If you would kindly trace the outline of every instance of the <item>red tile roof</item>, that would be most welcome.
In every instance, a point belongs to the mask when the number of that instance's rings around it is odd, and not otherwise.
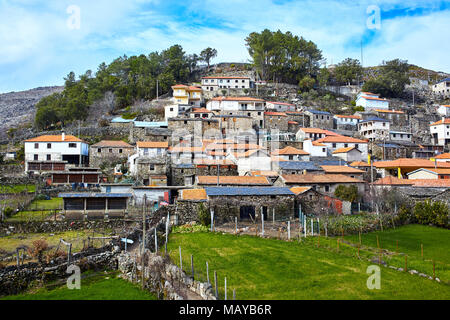
[[[375,185],[413,185],[412,180],[402,179],[400,179],[396,177],[390,176],[386,176],[386,177],[379,179],[372,184]]]
[[[353,178],[340,174],[306,174],[302,175],[281,175],[286,184],[319,184],[324,183],[328,184],[345,183],[365,183],[364,181]]]
[[[408,180],[413,182],[414,187],[427,187],[446,188],[450,188],[450,179],[417,179],[413,180]]]
[[[326,172],[324,173],[350,173],[361,174],[365,173],[365,171],[351,167],[345,166],[331,166],[325,165],[320,167]]]
[[[441,120],[430,125],[431,126],[445,124],[450,124],[450,118],[444,118],[446,119],[441,119]]]
[[[402,158],[397,160],[389,161],[378,161],[373,163],[376,168],[435,168],[435,166],[439,168],[450,168],[450,163],[438,162],[422,159],[416,159]]]
[[[286,148],[276,150],[271,153],[271,155],[277,156],[282,155],[309,155],[309,153],[303,150],[298,149],[291,146],[284,147]]]
[[[213,112],[205,108],[193,108],[192,111],[192,113],[211,113]]]
[[[340,135],[337,135],[333,136],[329,136],[316,140],[317,142],[322,143],[349,143],[364,144],[369,142],[367,141],[358,139],[350,137]]]
[[[264,112],[264,115],[267,116],[281,116],[286,117],[287,115],[286,113],[282,112]]]
[[[267,101],[267,103],[275,104],[280,105],[295,106],[295,105],[290,103],[280,102]]]
[[[441,154],[437,156],[433,157],[436,159],[450,159],[450,153],[444,153],[442,154]]]
[[[313,187],[293,187],[289,189],[293,192],[293,193],[297,195],[302,194],[310,190]]]
[[[359,150],[354,147],[348,147],[346,148],[341,148],[334,151],[333,150],[333,154],[343,153],[347,153],[353,150],[354,149],[358,150],[359,152]]]
[[[350,166],[355,167],[371,167],[371,165],[369,163],[361,161],[355,161],[350,164]]]
[[[181,190],[181,200],[187,200],[194,201],[203,200],[207,200],[207,196],[206,191],[205,189],[188,189],[184,190]]]
[[[133,148],[133,146],[123,141],[101,140],[103,141],[101,141],[91,146],[92,148],[111,147],[131,148]]]
[[[350,115],[336,115],[336,117],[341,118],[346,118],[357,119],[361,119],[361,117],[360,116]]]

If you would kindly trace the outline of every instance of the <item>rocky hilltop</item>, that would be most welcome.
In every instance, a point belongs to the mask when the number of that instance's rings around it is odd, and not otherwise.
[[[35,111],[35,106],[42,98],[57,92],[61,92],[65,88],[61,86],[54,86],[50,87],[41,87],[25,91],[0,94],[0,135],[4,135],[7,130],[29,122],[33,122]]]

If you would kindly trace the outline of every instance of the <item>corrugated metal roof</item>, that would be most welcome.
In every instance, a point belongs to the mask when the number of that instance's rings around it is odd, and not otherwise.
[[[272,195],[270,196],[277,195],[295,195],[289,188],[285,187],[206,187],[205,189],[208,196],[263,196]]]
[[[126,197],[128,198],[132,197],[132,193],[61,193],[57,197],[64,198],[122,198]]]

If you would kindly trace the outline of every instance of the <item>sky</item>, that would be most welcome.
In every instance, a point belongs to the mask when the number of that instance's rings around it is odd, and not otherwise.
[[[103,62],[109,63],[116,58],[125,54],[129,56],[161,51],[175,44],[181,45],[187,53],[199,53],[205,48],[210,47],[218,49],[218,55],[213,62],[248,62],[250,58],[245,45],[245,38],[252,32],[260,32],[265,29],[287,31],[316,43],[326,59],[327,64],[336,64],[348,57],[361,60],[361,43],[363,47],[363,66],[377,66],[384,60],[400,58],[413,64],[437,71],[450,72],[450,35],[450,1],[427,0],[423,1],[414,0],[398,1],[391,0],[367,1],[341,0],[249,0],[201,0],[195,1],[159,0],[0,0],[0,93],[25,90],[41,86],[63,85],[65,76],[72,70],[78,75],[88,70],[96,71],[99,64]]]

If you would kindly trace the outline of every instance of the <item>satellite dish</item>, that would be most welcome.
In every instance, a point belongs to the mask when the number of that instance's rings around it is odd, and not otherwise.
[[[133,240],[125,238],[122,238],[121,241],[127,243],[132,244],[135,242]]]

